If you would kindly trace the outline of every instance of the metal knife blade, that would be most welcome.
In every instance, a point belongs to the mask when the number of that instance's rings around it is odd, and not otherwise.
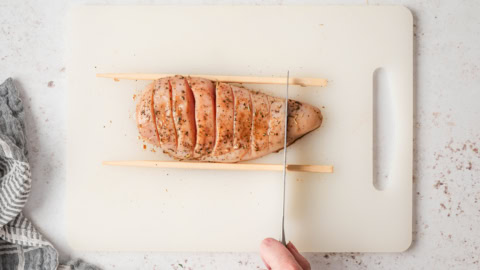
[[[285,219],[285,204],[286,184],[286,180],[287,158],[287,133],[288,121],[287,123],[288,117],[288,99],[289,77],[289,71],[287,71],[287,80],[286,89],[285,104],[284,109],[285,113],[284,126],[285,124],[284,131],[284,151],[283,172],[283,191],[282,224],[282,228],[281,243],[286,246],[285,231],[285,225],[284,227]]]

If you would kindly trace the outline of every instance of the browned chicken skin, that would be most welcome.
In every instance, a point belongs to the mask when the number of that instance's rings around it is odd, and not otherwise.
[[[140,136],[148,142],[162,148],[164,152],[176,159],[185,159],[218,162],[234,162],[255,159],[279,150],[283,148],[285,117],[285,104],[284,99],[249,90],[241,86],[237,86],[224,83],[217,83],[202,78],[186,77],[178,76],[159,79],[148,86],[137,105],[136,116]],[[289,99],[288,114],[288,124],[287,139],[289,144],[320,126],[323,118],[319,109],[311,105]]]

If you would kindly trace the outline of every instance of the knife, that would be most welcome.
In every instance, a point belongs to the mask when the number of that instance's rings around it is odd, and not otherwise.
[[[287,77],[286,92],[284,110],[285,114],[284,125],[284,151],[283,172],[283,193],[282,222],[282,226],[281,243],[286,246],[285,231],[284,220],[285,222],[285,205],[286,183],[286,179],[287,157],[287,133],[288,121],[287,123],[288,117],[288,99],[289,77],[289,71],[287,71]]]

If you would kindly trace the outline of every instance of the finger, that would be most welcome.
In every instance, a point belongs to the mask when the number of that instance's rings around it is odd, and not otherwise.
[[[287,245],[288,250],[290,251],[298,263],[303,269],[304,270],[311,270],[311,266],[307,259],[302,255],[298,252],[297,248],[294,246],[292,242],[289,242]]]
[[[267,268],[267,270],[273,270],[271,268],[266,262],[263,258],[262,256],[261,258],[264,264]]]
[[[276,240],[272,238],[265,238],[261,243],[260,248],[260,252],[262,259],[267,267],[273,270],[291,269],[292,270],[303,270],[301,266],[297,262],[295,258],[289,250],[282,244]]]

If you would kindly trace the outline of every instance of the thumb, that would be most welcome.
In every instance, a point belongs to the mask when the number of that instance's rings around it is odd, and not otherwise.
[[[261,243],[260,248],[260,252],[262,259],[267,267],[272,270],[282,270],[286,269],[291,270],[303,270],[301,266],[297,262],[295,258],[289,250],[282,244],[278,241],[272,238],[265,238]]]

